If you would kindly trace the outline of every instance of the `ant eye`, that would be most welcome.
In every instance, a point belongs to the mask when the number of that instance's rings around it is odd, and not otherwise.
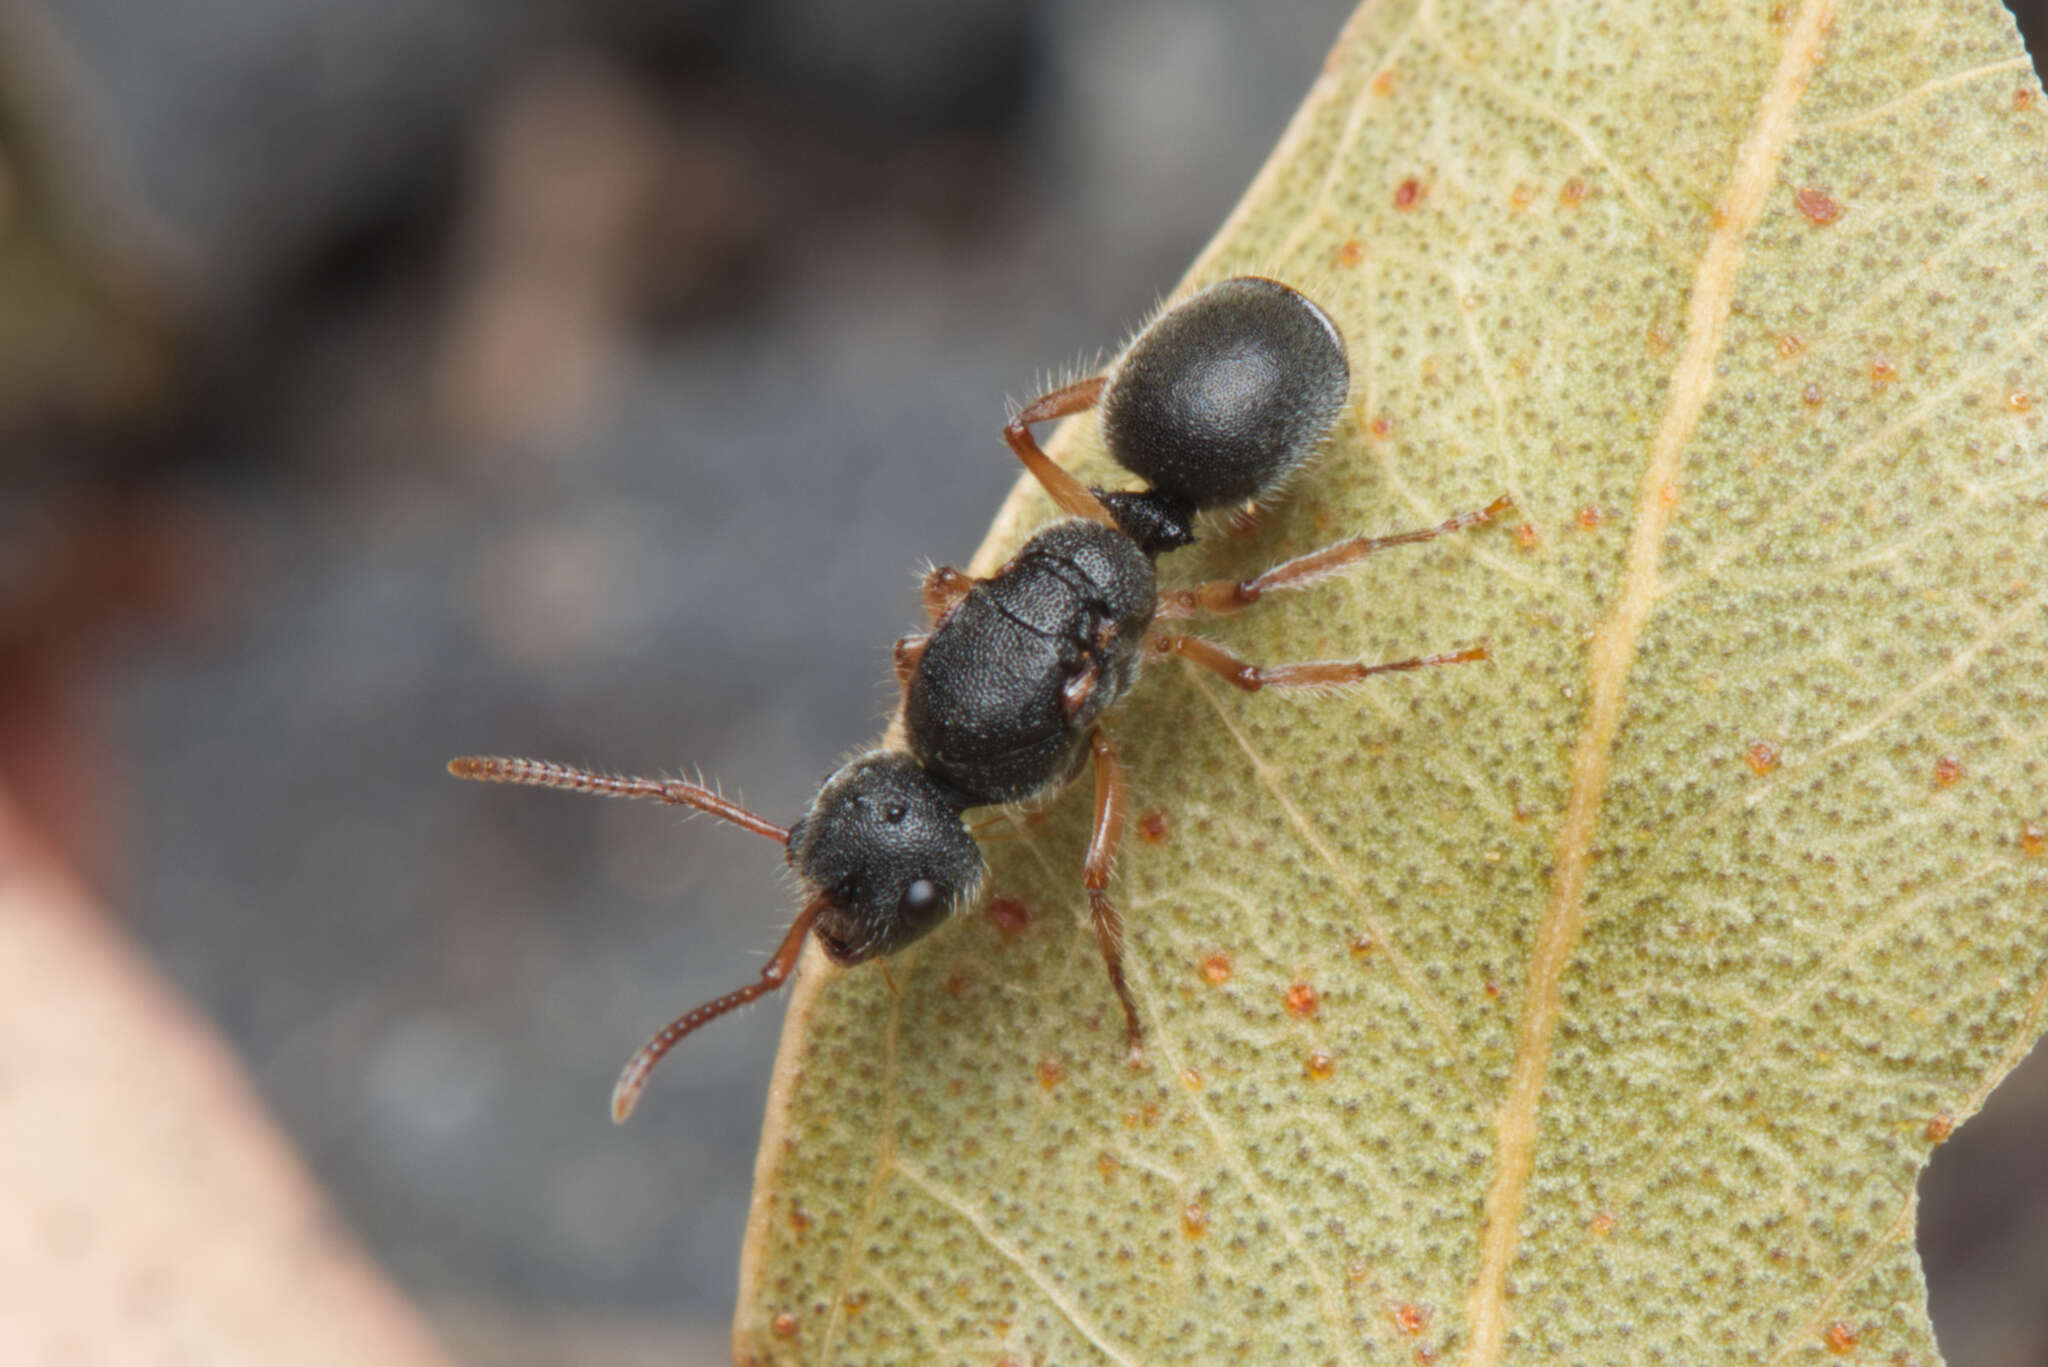
[[[928,910],[938,898],[938,889],[932,881],[920,878],[909,884],[902,897],[902,905],[905,910],[915,912]]]
[[[908,813],[907,805],[901,802],[896,802],[889,805],[885,812],[885,818],[888,824],[895,825],[901,824],[905,819]]]

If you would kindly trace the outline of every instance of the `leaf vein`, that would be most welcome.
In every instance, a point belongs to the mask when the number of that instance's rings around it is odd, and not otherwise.
[[[1538,1134],[1538,1118],[1554,1028],[1562,1009],[1562,978],[1581,933],[1594,837],[1635,651],[1655,601],[1661,547],[1673,506],[1663,495],[1676,484],[1684,451],[1706,406],[1748,234],[1760,219],[1817,54],[1834,14],[1833,0],[1808,0],[1795,19],[1748,136],[1736,155],[1722,213],[1697,266],[1683,350],[1673,376],[1665,413],[1647,459],[1621,585],[1612,610],[1592,638],[1587,716],[1571,757],[1565,815],[1557,834],[1550,896],[1538,922],[1527,976],[1519,1044],[1498,1116],[1493,1179],[1486,1193],[1477,1269],[1467,1301],[1470,1340],[1465,1367],[1492,1367],[1506,1350],[1508,1275],[1519,1246],[1520,1225]]]

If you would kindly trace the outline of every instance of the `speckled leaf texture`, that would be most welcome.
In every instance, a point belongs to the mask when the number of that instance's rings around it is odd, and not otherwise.
[[[1914,1242],[1916,1178],[1932,1151],[2034,1043],[2048,992],[2048,113],[2009,16],[1988,0],[1387,4],[1357,14],[1284,140],[1188,283],[1255,268],[1311,290],[1348,334],[1353,400],[1327,451],[1247,536],[1218,536],[1162,562],[1168,583],[1243,573],[1349,533],[1421,526],[1509,492],[1518,511],[1487,529],[1378,555],[1343,579],[1217,622],[1212,633],[1253,659],[1389,658],[1485,641],[1492,662],[1384,678],[1334,699],[1242,694],[1179,663],[1151,668],[1113,724],[1131,769],[1135,817],[1117,877],[1150,1065],[1125,1067],[1119,1013],[1088,930],[1079,873],[1090,805],[1085,783],[1049,803],[1046,820],[986,833],[1000,913],[964,915],[881,972],[805,966],[777,1071],[735,1326],[739,1361],[785,1365],[1937,1363]],[[1026,489],[1002,516],[980,565],[997,564],[1050,510]],[[1092,423],[1060,433],[1062,455],[1107,478]]]

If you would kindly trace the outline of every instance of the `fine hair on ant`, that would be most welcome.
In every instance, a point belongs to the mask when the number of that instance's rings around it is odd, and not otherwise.
[[[1028,802],[1070,784],[1093,761],[1094,821],[1081,875],[1096,939],[1124,1017],[1128,1059],[1142,1061],[1142,1025],[1123,967],[1123,925],[1107,893],[1128,810],[1124,772],[1104,721],[1149,661],[1177,655],[1245,690],[1342,688],[1384,674],[1485,659],[1483,646],[1380,663],[1332,661],[1256,666],[1214,641],[1160,625],[1247,609],[1268,593],[1305,587],[1351,568],[1378,550],[1430,540],[1489,520],[1510,506],[1507,497],[1416,531],[1344,539],[1242,580],[1216,580],[1161,594],[1154,575],[1158,557],[1194,542],[1199,513],[1256,504],[1282,486],[1330,435],[1345,404],[1351,380],[1344,339],[1329,315],[1299,291],[1271,279],[1242,275],[1210,286],[1161,312],[1101,374],[1051,391],[1023,406],[1003,429],[1007,444],[1066,517],[1042,529],[986,579],[938,566],[922,584],[928,628],[897,641],[894,664],[903,695],[901,741],[886,741],[838,767],[794,824],[784,828],[691,781],[611,776],[540,760],[471,756],[448,762],[454,777],[686,805],[783,844],[804,893],[802,907],[757,980],[690,1010],[656,1032],[627,1063],[612,1092],[613,1120],[629,1118],[659,1060],[697,1028],[784,985],[809,934],[839,966],[884,957],[920,938],[973,899],[986,866],[963,817],[972,808]],[[1130,492],[1091,488],[1050,459],[1033,438],[1032,425],[1095,408],[1108,455],[1147,486]]]

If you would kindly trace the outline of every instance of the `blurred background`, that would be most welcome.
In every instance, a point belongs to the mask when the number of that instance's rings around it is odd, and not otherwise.
[[[701,768],[785,821],[839,756],[882,727],[890,642],[913,621],[916,565],[968,556],[1016,473],[997,436],[1005,398],[1118,336],[1176,279],[1258,169],[1351,6],[1333,0],[0,0],[0,786],[229,1040],[354,1230],[466,1362],[720,1362],[779,1006],[722,1023],[664,1070],[634,1126],[611,1126],[605,1096],[624,1054],[668,1014],[750,979],[791,911],[774,847],[664,810],[458,786],[439,767],[458,751],[518,751],[638,772]],[[1920,1214],[1938,1331],[1957,1367],[2048,1364],[2048,1057],[2037,1057],[1936,1155]]]

